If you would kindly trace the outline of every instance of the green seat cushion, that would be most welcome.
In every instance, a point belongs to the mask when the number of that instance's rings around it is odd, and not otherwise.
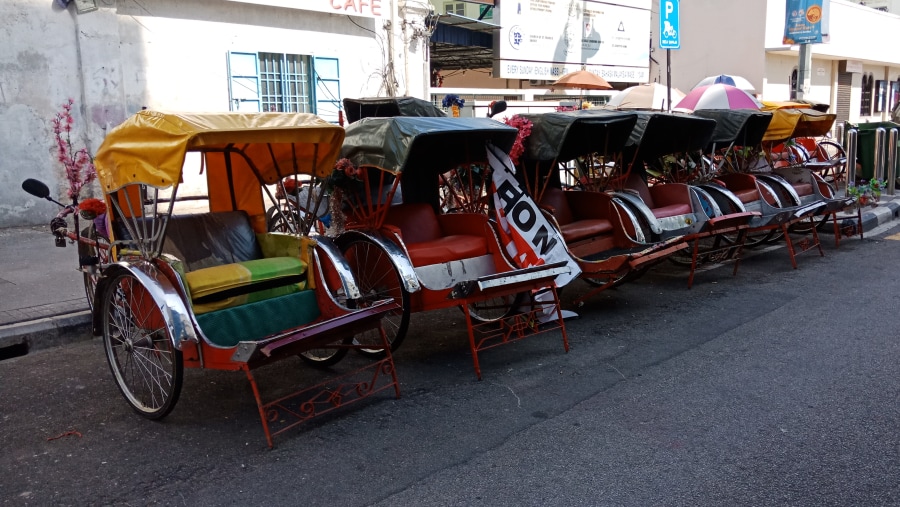
[[[306,288],[306,263],[296,257],[275,257],[245,261],[200,269],[185,274],[185,281],[190,292],[195,315],[294,293]]]
[[[226,347],[233,347],[241,341],[256,341],[276,333],[312,322],[319,318],[320,314],[314,290],[305,290],[291,294],[210,312],[195,316],[200,328],[208,339],[214,344]]]

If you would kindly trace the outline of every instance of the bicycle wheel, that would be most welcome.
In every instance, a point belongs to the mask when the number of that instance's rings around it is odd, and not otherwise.
[[[103,341],[109,366],[120,391],[133,409],[142,416],[154,420],[162,419],[173,409],[180,395],[183,378],[183,360],[181,351],[175,348],[161,311],[141,282],[130,273],[122,272],[114,276],[104,291],[100,304],[102,319]]]
[[[398,349],[405,337],[410,317],[410,294],[404,289],[400,275],[387,253],[377,244],[365,238],[355,238],[341,245],[342,252],[347,259],[362,296],[356,303],[358,307],[363,308],[377,301],[388,299],[394,300],[401,308],[385,315],[381,322],[392,352]],[[373,345],[372,349],[367,348],[359,349],[362,354],[374,358],[384,357],[385,351],[380,347],[382,340],[378,329],[373,329],[356,335],[353,339],[356,344],[365,345]]]
[[[525,292],[492,298],[467,305],[465,309],[469,314],[472,319],[482,322],[496,322],[512,315],[518,312],[520,307],[531,294]]]
[[[108,239],[97,233],[95,227],[92,225],[82,230],[78,243],[79,261],[83,274],[83,280],[86,298],[90,309],[94,310],[97,284],[102,274],[101,268],[109,264],[110,246]]]
[[[274,232],[289,233],[293,232],[291,225],[284,213],[288,213],[289,211],[278,206],[273,206],[268,209],[266,214],[267,218],[267,230],[270,232]]]
[[[322,347],[324,348],[310,349],[299,354],[300,358],[305,362],[310,365],[317,368],[325,368],[330,367],[338,363],[347,355],[348,349],[344,348],[336,348]],[[338,341],[348,344],[352,342],[352,336]]]
[[[817,161],[824,162],[830,162],[834,164],[822,174],[823,178],[832,182],[842,181],[845,177],[846,165],[846,154],[841,145],[835,142],[826,140],[818,143],[815,152],[815,157]],[[843,163],[839,162],[843,159]]]

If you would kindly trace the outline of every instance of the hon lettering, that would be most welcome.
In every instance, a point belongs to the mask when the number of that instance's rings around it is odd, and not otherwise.
[[[557,238],[551,237],[547,225],[541,224],[536,231],[532,231],[536,225],[539,212],[531,199],[523,199],[524,192],[508,181],[503,181],[497,191],[503,204],[503,208],[507,217],[515,224],[526,238],[530,237],[531,244],[540,251],[542,258],[557,244]]]

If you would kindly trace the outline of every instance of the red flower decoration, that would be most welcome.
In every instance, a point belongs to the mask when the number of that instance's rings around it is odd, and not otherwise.
[[[524,141],[530,136],[533,123],[529,120],[518,115],[515,115],[511,118],[504,118],[504,122],[508,125],[518,129],[518,134],[509,154],[510,158],[514,165],[518,165],[519,159],[524,152]]]
[[[78,204],[78,208],[80,212],[85,212],[97,216],[101,215],[105,213],[107,209],[105,203],[99,199],[93,198],[89,198],[82,201]]]

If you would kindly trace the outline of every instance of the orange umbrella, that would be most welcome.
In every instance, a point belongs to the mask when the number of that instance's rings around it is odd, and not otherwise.
[[[582,70],[566,74],[561,77],[551,85],[551,89],[559,88],[570,89],[593,90],[609,90],[613,88],[607,81],[598,75],[586,70]]]

